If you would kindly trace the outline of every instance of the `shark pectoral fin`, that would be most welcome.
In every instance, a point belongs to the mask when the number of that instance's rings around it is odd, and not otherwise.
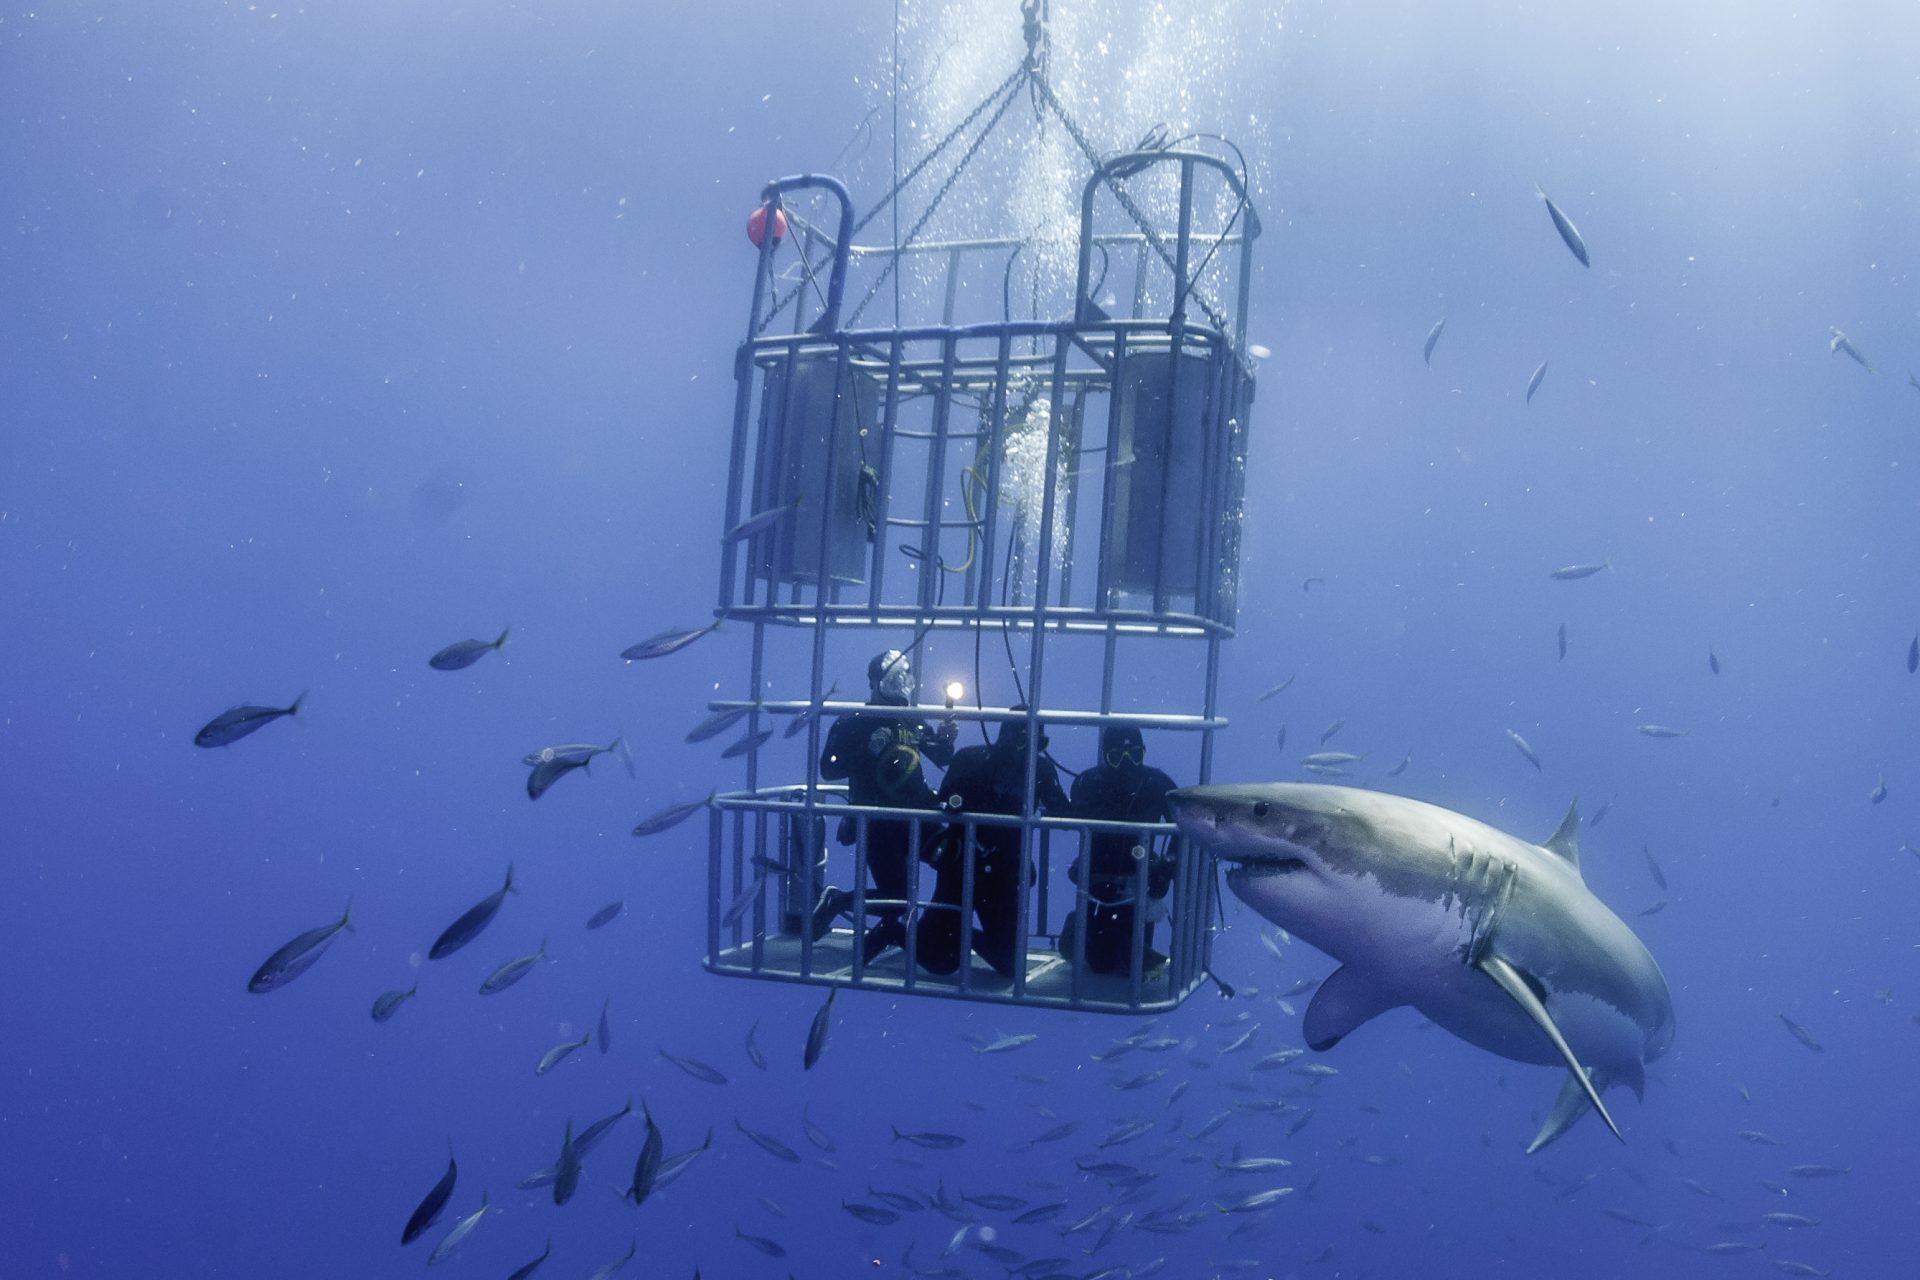
[[[1617,1138],[1624,1142],[1624,1137],[1602,1103],[1600,1096],[1540,998],[1522,975],[1511,964],[1490,952],[1479,959],[1477,967],[1496,982],[1521,1008],[1546,1035],[1565,1062],[1573,1078],[1585,1094],[1588,1101]]]
[[[1535,1136],[1525,1149],[1526,1154],[1533,1154],[1564,1134],[1590,1107],[1587,1084],[1590,1080],[1593,1088],[1603,1092],[1610,1082],[1605,1073],[1595,1069],[1586,1080],[1576,1079],[1571,1072],[1564,1083],[1548,1116]]]
[[[1311,999],[1303,1024],[1303,1033],[1306,1044],[1315,1051],[1325,1051],[1368,1020],[1405,1002],[1344,965],[1323,981]]]

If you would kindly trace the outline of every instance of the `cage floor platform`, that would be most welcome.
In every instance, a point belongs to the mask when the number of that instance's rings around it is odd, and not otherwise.
[[[907,984],[904,952],[892,948],[865,968],[859,986],[865,989],[1054,1008],[1078,1008],[1092,1011],[1147,1014],[1171,1010],[1198,985],[1201,978],[1175,989],[1169,965],[1143,976],[1139,1004],[1132,1003],[1128,977],[1085,972],[1080,975],[1078,1000],[1075,996],[1072,962],[1051,949],[1050,941],[1036,938],[1028,956],[1025,995],[1015,997],[1012,980],[997,973],[978,956],[968,956],[967,989],[961,990],[961,972],[939,976],[920,968],[910,989]],[[801,976],[801,939],[793,934],[766,936],[757,968],[751,942],[724,949],[706,966],[716,974],[819,984],[852,983],[854,934],[849,929],[837,929],[813,944],[811,974]]]

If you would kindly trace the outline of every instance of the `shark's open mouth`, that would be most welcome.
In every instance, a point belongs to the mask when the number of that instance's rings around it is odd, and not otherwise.
[[[1242,854],[1230,859],[1221,859],[1232,863],[1231,873],[1257,877],[1283,875],[1306,870],[1308,865],[1303,859],[1277,854],[1266,854],[1248,855]]]

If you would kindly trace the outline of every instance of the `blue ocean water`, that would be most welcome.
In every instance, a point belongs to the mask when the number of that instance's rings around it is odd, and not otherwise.
[[[1396,1012],[1325,1054],[1308,1126],[1249,1112],[1206,1143],[1180,1137],[1232,1102],[1245,1054],[1300,1041],[1276,993],[1333,965],[1298,942],[1273,959],[1257,916],[1229,901],[1214,967],[1259,996],[1197,995],[1158,1028],[1177,1048],[1095,1061],[1134,1021],[845,993],[820,1065],[799,1069],[817,991],[705,975],[705,859],[696,824],[644,843],[626,835],[639,816],[741,776],[680,737],[747,662],[745,634],[723,632],[660,664],[619,663],[624,645],[712,615],[733,389],[755,258],[740,229],[769,176],[827,166],[879,105],[845,168],[864,202],[886,185],[894,6],[342,6],[61,4],[0,14],[0,350],[0,750],[1,920],[12,966],[0,1012],[0,1275],[403,1275],[485,1194],[495,1208],[445,1269],[501,1277],[554,1243],[542,1275],[587,1274],[639,1244],[627,1275],[1001,1274],[933,1211],[875,1227],[841,1211],[874,1189],[1068,1202],[1050,1227],[979,1211],[1003,1243],[1066,1274],[1323,1276],[1566,1277],[1911,1273],[1914,1224],[1916,811],[1913,534],[1920,505],[1912,228],[1920,216],[1914,9],[1903,4],[1619,6],[1605,16],[1514,4],[1078,5],[1055,0],[1061,66],[1103,149],[1163,118],[1246,146],[1265,225],[1249,337],[1268,348],[1252,427],[1239,636],[1226,646],[1218,779],[1278,779],[1327,723],[1375,753],[1359,777],[1543,839],[1575,794],[1608,817],[1583,835],[1587,880],[1646,940],[1672,983],[1679,1033],[1640,1101],[1611,1094],[1625,1146],[1589,1120],[1540,1156],[1521,1155],[1561,1073],[1500,1061]],[[903,151],[1020,47],[1016,4],[905,7]],[[566,1209],[513,1183],[555,1158],[561,1132],[645,1099],[672,1153],[714,1140],[685,1176],[638,1210],[617,1200],[642,1130],[623,1121]],[[1158,1175],[1140,1212],[1177,1203],[1206,1213],[1187,1233],[1056,1234],[1115,1197],[1072,1163],[1136,1115],[1160,1131],[1114,1150]],[[1211,1162],[1232,1147],[1290,1158],[1294,1196],[1240,1237]],[[521,754],[620,733],[639,756],[639,782],[603,762],[530,805]],[[249,994],[247,975],[287,938],[336,918],[351,895],[354,928],[284,991]],[[194,730],[228,706],[305,694],[301,714],[221,751],[194,750]],[[446,962],[422,960],[435,936],[512,865],[520,891],[477,943]],[[461,1176],[439,1228],[402,1250],[399,1231],[452,1147]],[[540,1053],[591,1028],[606,1001],[613,1042],[536,1079]],[[435,649],[512,626],[508,645],[461,673],[427,668]],[[498,997],[473,993],[488,971],[546,941],[553,962]],[[1553,233],[1536,182],[1576,220],[1593,256],[1584,270]],[[965,1136],[946,1153],[892,1142],[888,1126]],[[702,1084],[657,1056],[661,1048],[717,1065],[731,1082]],[[420,996],[376,1026],[372,998],[419,979]],[[1014,1053],[977,1055],[966,1037],[1036,1034]],[[756,1149],[735,1121],[795,1146],[798,1166]],[[1116,1079],[1162,1066],[1163,1083],[1123,1094]],[[1550,569],[1605,560],[1612,570],[1567,583]],[[588,934],[587,915],[616,898],[625,914]],[[1833,325],[1874,368],[1828,351]],[[802,1109],[838,1150],[806,1142]],[[1073,1139],[1025,1147],[1069,1119]]]

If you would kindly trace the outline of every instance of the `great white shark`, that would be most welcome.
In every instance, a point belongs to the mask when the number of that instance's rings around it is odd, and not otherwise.
[[[1535,1152],[1566,1131],[1591,1106],[1618,1138],[1621,1134],[1601,1099],[1608,1087],[1622,1083],[1643,1096],[1646,1065],[1668,1049],[1675,1029],[1670,992],[1659,966],[1635,934],[1587,888],[1579,867],[1577,803],[1544,845],[1532,844],[1460,813],[1421,801],[1362,789],[1316,784],[1273,783],[1191,787],[1171,793],[1174,820],[1188,837],[1231,866],[1227,884],[1251,908],[1341,963],[1315,992],[1303,1022],[1306,1044],[1317,1051],[1327,1049],[1385,1010],[1407,1005],[1467,1042],[1514,1061],[1566,1066],[1569,1078],[1528,1152]]]

